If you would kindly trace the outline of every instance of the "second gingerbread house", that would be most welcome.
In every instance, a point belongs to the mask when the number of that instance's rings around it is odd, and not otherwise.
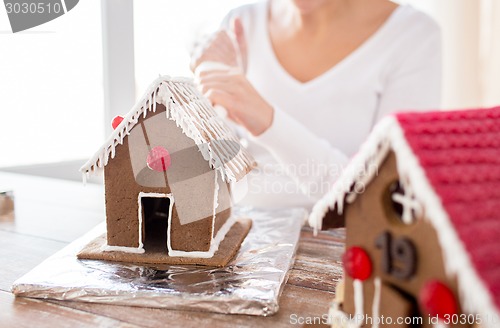
[[[498,327],[500,306],[500,108],[491,109],[417,113],[402,113],[385,119],[376,128],[329,193],[314,208],[309,222],[317,230],[345,225],[347,235],[344,261],[345,277],[331,310],[335,327]]]

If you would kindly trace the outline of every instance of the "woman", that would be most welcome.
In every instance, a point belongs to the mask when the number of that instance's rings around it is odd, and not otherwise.
[[[375,123],[384,116],[399,110],[414,110],[438,108],[440,101],[440,83],[441,65],[439,28],[430,18],[409,6],[399,6],[387,0],[271,0],[242,7],[230,12],[223,24],[223,28],[193,59],[193,69],[204,61],[215,61],[242,68],[225,71],[206,72],[200,76],[201,88],[211,101],[226,108],[230,119],[237,123],[248,137],[249,147],[260,167],[249,176],[249,191],[243,203],[259,206],[310,206],[325,193],[367,136]]]

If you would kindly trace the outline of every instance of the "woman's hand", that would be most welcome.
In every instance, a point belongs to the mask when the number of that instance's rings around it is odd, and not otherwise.
[[[203,62],[216,62],[224,64],[231,67],[241,67],[244,71],[246,70],[247,54],[246,41],[242,24],[239,18],[235,18],[232,24],[234,39],[230,36],[231,31],[221,30],[209,37],[208,39],[196,46],[191,56],[191,70],[194,72],[199,65]]]
[[[246,69],[247,57],[247,47],[242,24],[239,18],[235,18],[232,25],[236,43],[231,38],[227,31],[223,30],[217,33],[202,47],[197,56],[193,55],[192,66],[193,72],[203,62],[208,61],[222,63],[234,68],[227,71],[211,71],[201,72],[198,78],[202,91],[214,105],[220,105],[228,111],[228,117],[245,128],[251,133],[256,136],[261,134],[269,128],[272,122],[274,110],[260,95],[253,87],[243,74]]]
[[[237,69],[227,71],[213,71],[201,73],[200,78],[200,83],[202,91],[213,104],[222,106],[227,110],[229,118],[244,127],[256,137],[266,131],[271,125],[273,120],[274,110],[272,106],[265,101],[246,78],[241,71]]]

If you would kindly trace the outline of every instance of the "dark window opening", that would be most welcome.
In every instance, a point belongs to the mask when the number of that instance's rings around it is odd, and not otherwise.
[[[392,223],[408,225],[415,223],[421,216],[421,207],[419,202],[412,196],[408,194],[403,187],[399,180],[395,180],[388,185],[382,197],[383,205],[385,211],[388,218]]]
[[[389,186],[389,190],[391,198],[392,199],[390,199],[393,211],[394,211],[400,220],[403,214],[403,207],[401,203],[397,202],[393,199],[393,195],[395,194],[404,195],[405,192],[401,185],[399,181],[395,181]]]

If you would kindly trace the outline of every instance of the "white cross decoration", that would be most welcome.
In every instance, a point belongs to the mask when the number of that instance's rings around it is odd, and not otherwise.
[[[402,221],[406,224],[410,224],[414,222],[416,217],[420,216],[421,210],[421,206],[419,202],[411,195],[405,191],[402,193],[392,193],[392,200],[397,203],[401,204],[403,208],[402,216],[401,217]],[[414,210],[415,215],[416,216],[412,215]]]

